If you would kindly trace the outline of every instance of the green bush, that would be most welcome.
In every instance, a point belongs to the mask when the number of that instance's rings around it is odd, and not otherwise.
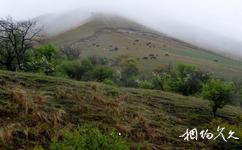
[[[126,86],[133,87],[137,86],[136,79],[136,78],[139,74],[139,70],[138,65],[136,60],[134,59],[132,59],[128,58],[124,60],[120,63],[121,71],[121,80],[122,84]]]
[[[179,78],[173,78],[169,76],[165,79],[164,84],[163,86],[165,91],[175,92],[180,93],[182,84],[182,80]]]
[[[117,84],[113,81],[110,79],[105,79],[103,82],[104,84],[113,86],[117,86]]]
[[[210,101],[214,116],[215,118],[216,116],[217,109],[222,108],[231,101],[234,90],[232,84],[225,83],[219,80],[211,79],[213,80],[208,81],[207,83],[203,85],[202,94],[204,99],[208,99]]]
[[[26,63],[24,67],[24,71],[38,73],[46,73],[44,74],[49,75],[55,72],[56,71],[55,64],[47,59],[44,55],[43,57],[36,59],[31,60],[31,61]]]
[[[27,56],[24,65],[24,71],[31,72],[37,72],[41,73],[42,72],[46,74],[47,75],[54,73],[56,70],[56,65],[58,58],[57,54],[58,50],[53,45],[47,44],[49,45],[44,45],[34,49],[30,52],[28,54],[28,58]]]
[[[167,73],[163,72],[156,73],[154,72],[152,77],[152,81],[151,81],[153,85],[154,89],[160,90],[164,90],[164,85],[165,81],[171,76]]]
[[[78,61],[65,61],[58,67],[58,71],[65,75],[66,75],[70,78],[78,80],[81,80],[82,76],[83,76],[84,72],[81,67],[81,63]]]
[[[197,68],[193,66],[185,65],[181,64],[183,65],[178,65],[178,67],[174,70],[163,71],[161,70],[155,72],[152,78],[154,87],[154,89],[169,91],[180,93],[186,96],[194,94],[201,92],[202,86],[202,84],[206,82],[210,79],[210,75],[202,72]]]
[[[153,83],[147,80],[137,80],[137,83],[139,88],[148,89],[153,89],[154,87],[154,85],[152,84]]]
[[[95,67],[91,74],[92,78],[92,80],[99,81],[97,82],[102,82],[106,79],[114,79],[115,77],[115,72],[112,68],[103,66],[99,66]]]
[[[102,134],[98,128],[88,125],[84,125],[80,127],[79,127],[73,131],[68,131],[70,130],[65,131],[63,135],[58,139],[57,138],[53,139],[50,145],[50,150],[128,150],[129,148],[124,141],[121,136],[119,136],[117,132],[113,131],[111,131],[106,134]]]
[[[46,44],[48,45],[44,45],[39,47],[35,49],[34,48],[34,53],[35,57],[44,57],[42,56],[47,57],[45,58],[49,61],[52,61],[57,58],[58,51],[56,47],[50,44]]]

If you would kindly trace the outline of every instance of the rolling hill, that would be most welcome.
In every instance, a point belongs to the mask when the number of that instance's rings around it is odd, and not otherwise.
[[[169,65],[174,65],[182,63],[189,64],[197,66],[203,70],[214,73],[216,76],[227,79],[237,81],[241,81],[242,66],[242,62],[228,58],[220,54],[213,53],[212,51],[203,49],[176,39],[168,36],[124,18],[117,16],[103,14],[99,14],[92,17],[85,21],[85,23],[78,27],[67,31],[50,38],[48,41],[59,46],[66,45],[72,45],[79,48],[82,52],[82,58],[89,56],[105,57],[110,59],[114,59],[121,55],[125,55],[136,58],[139,60],[140,67],[143,72],[149,74],[154,69],[160,66]]]
[[[96,126],[102,129],[113,128],[117,129],[125,140],[131,149],[192,149],[212,149],[212,142],[203,140],[186,142],[178,136],[183,134],[187,128],[193,128],[204,129],[208,128],[213,118],[208,101],[192,97],[186,97],[171,93],[153,90],[147,90],[127,88],[119,88],[105,85],[93,82],[83,82],[71,80],[63,78],[53,77],[36,74],[0,71],[0,124],[0,149],[30,149],[38,145],[43,148],[48,149],[51,139],[62,134],[65,129],[72,129],[80,125],[88,123]],[[219,111],[223,123],[227,122],[228,124],[238,125],[242,122],[240,107],[231,106],[227,106]]]

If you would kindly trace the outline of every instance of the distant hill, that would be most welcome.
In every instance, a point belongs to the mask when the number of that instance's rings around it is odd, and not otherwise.
[[[74,45],[82,50],[82,57],[93,56],[106,57],[110,59],[114,59],[121,55],[126,55],[137,58],[139,61],[140,67],[143,72],[151,72],[151,70],[163,65],[175,65],[180,63],[184,63],[199,66],[202,70],[211,72],[220,77],[232,80],[237,80],[241,78],[242,70],[242,62],[225,57],[220,55],[184,42],[171,37],[124,18],[117,16],[100,14],[93,16],[87,20],[82,25],[50,38],[49,41],[59,46],[64,45]]]

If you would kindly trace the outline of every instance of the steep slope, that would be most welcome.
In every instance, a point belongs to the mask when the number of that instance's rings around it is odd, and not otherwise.
[[[72,128],[87,123],[93,124],[103,129],[111,128],[115,128],[125,137],[127,142],[132,149],[172,149],[176,148],[183,149],[210,149],[210,143],[201,140],[194,142],[185,142],[178,136],[183,134],[187,128],[192,128],[194,127],[204,129],[208,126],[213,117],[207,101],[201,99],[190,97],[185,97],[175,94],[160,91],[122,88],[117,88],[96,83],[75,81],[66,79],[23,73],[17,73],[0,71],[0,149],[29,149],[37,145],[48,148],[51,138],[61,134],[65,128]],[[239,107],[227,106],[218,113],[223,116],[222,120],[231,124],[237,124],[241,123],[241,112]]]
[[[116,16],[102,15],[98,15],[91,18],[84,24],[79,27],[56,36],[48,40],[60,46],[63,45],[73,45],[80,48],[83,51],[82,56],[93,56],[106,57],[110,59],[114,59],[121,55],[126,55],[137,58],[139,61],[140,67],[143,72],[151,72],[151,70],[160,66],[169,64],[174,65],[181,63],[192,64],[197,66],[206,71],[212,72],[216,75],[232,80],[239,80],[242,72],[242,62],[228,58],[222,56],[197,47],[184,42],[180,41],[158,32],[147,28],[129,20]]]

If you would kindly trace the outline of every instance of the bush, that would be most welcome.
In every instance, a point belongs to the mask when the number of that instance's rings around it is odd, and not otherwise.
[[[155,89],[160,90],[164,90],[164,84],[165,80],[167,80],[169,76],[167,73],[153,73],[152,79],[151,83],[152,82],[154,90]]]
[[[95,80],[99,82],[102,82],[106,79],[114,79],[115,77],[115,71],[111,68],[103,66],[99,66],[95,68],[94,69],[91,74],[92,78],[92,80]]]
[[[166,69],[162,69],[156,70],[156,74],[155,72],[152,81],[153,79],[154,88],[157,89],[175,92],[180,93],[186,96],[194,94],[201,92],[203,82],[204,83],[210,79],[210,75],[202,72],[200,70],[193,66],[185,65],[180,65],[174,70]]]
[[[58,51],[56,47],[50,44],[46,44],[48,45],[44,45],[35,49],[34,48],[34,53],[35,57],[44,57],[42,56],[47,57],[45,58],[49,61],[55,61],[53,60],[57,58]]]
[[[58,68],[59,72],[60,72],[65,75],[66,75],[70,78],[78,80],[81,80],[82,77],[84,73],[85,73],[81,67],[81,63],[78,61],[66,61],[62,63]]]
[[[183,84],[181,79],[179,78],[174,78],[170,76],[169,76],[165,79],[164,84],[163,86],[165,91],[175,92],[180,93],[182,85]]]
[[[126,59],[121,62],[121,80],[122,84],[124,84],[126,86],[135,87],[137,85],[136,80],[136,78],[139,74],[139,69],[137,63],[137,61],[133,59]]]
[[[102,134],[98,128],[92,126],[86,125],[79,127],[73,131],[68,131],[70,130],[65,131],[61,138],[57,139],[58,138],[53,139],[50,145],[50,150],[128,150],[129,148],[126,144],[124,140],[119,136],[117,132],[113,131],[111,131],[106,134]]]
[[[90,60],[91,59],[84,59],[83,61],[82,59],[81,66],[82,70],[85,72],[87,72],[93,70],[94,66]]]
[[[117,86],[117,84],[113,81],[109,79],[105,79],[103,82],[104,84],[112,86]]]
[[[231,101],[233,92],[233,87],[231,84],[225,83],[219,80],[211,79],[213,80],[208,81],[207,83],[203,85],[202,94],[204,99],[208,99],[210,101],[214,116],[215,117],[216,117],[216,113],[218,108],[222,108]]]
[[[36,72],[41,73],[46,73],[44,74],[49,75],[55,72],[56,68],[55,69],[55,64],[52,62],[48,61],[48,59],[44,56],[42,57],[37,59],[33,59],[32,61],[26,63],[24,67],[24,71],[38,73]]]
[[[153,89],[154,87],[154,86],[150,81],[146,80],[137,80],[137,83],[139,88],[148,89]]]
[[[40,47],[33,49],[33,51],[27,54],[29,55],[28,59],[27,57],[24,65],[24,71],[37,72],[42,72],[46,74],[47,75],[54,73],[56,70],[55,65],[56,67],[57,56],[58,58],[57,53],[58,52],[57,50],[54,46],[49,44],[50,45],[44,45]]]

